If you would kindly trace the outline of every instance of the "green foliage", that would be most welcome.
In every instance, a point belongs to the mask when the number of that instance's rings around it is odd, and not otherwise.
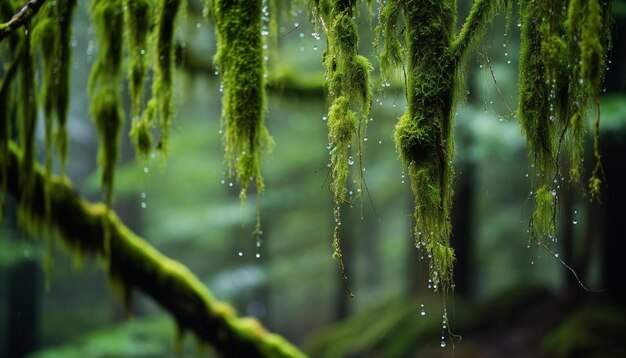
[[[260,165],[262,149],[271,143],[264,121],[266,107],[263,50],[263,40],[261,34],[261,0],[247,1],[242,0],[232,1],[218,0],[213,3],[218,39],[218,48],[215,61],[220,73],[224,92],[222,98],[222,118],[224,130],[224,143],[225,161],[229,176],[235,174],[241,188],[240,197],[245,198],[248,185],[251,180],[255,183],[257,192],[262,192],[264,188]]]

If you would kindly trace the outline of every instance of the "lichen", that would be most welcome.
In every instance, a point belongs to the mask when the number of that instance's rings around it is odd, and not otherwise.
[[[240,194],[242,201],[245,197],[250,180],[255,183],[257,193],[261,193],[264,187],[261,171],[261,155],[263,148],[272,143],[264,123],[266,108],[265,81],[264,77],[265,67],[263,56],[261,29],[262,4],[260,0],[249,1],[239,0],[232,1],[216,0],[213,5],[218,37],[218,46],[215,62],[218,67],[223,88],[222,103],[222,123],[224,130],[223,142],[227,171],[229,176],[235,175],[241,189]]]

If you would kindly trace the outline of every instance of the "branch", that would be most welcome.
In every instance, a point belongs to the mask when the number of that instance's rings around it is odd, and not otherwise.
[[[461,30],[454,39],[450,50],[453,63],[458,64],[466,55],[475,40],[483,35],[485,27],[488,22],[491,18],[496,8],[502,0],[474,0],[468,16]]]
[[[37,165],[32,194],[27,229],[50,227],[56,229],[62,239],[70,248],[83,254],[94,254],[104,257],[105,218],[108,212],[107,228],[110,236],[109,272],[112,277],[121,281],[123,287],[133,287],[150,296],[174,317],[181,331],[191,330],[201,339],[211,344],[226,357],[304,357],[303,353],[279,336],[268,332],[254,318],[237,318],[232,307],[213,298],[203,284],[183,265],[163,255],[126,227],[114,213],[106,210],[105,204],[91,204],[81,198],[66,179],[54,177],[47,182],[42,169]],[[15,147],[11,145],[8,163],[0,163],[7,166],[8,191],[14,195],[19,203],[25,189],[20,187],[19,168],[21,155]],[[44,188],[49,187],[50,212],[47,218],[44,202]]]
[[[40,8],[46,0],[28,0],[28,2],[22,7],[20,11],[13,16],[9,21],[3,24],[0,24],[0,41],[1,41],[8,36],[18,28],[23,25],[29,22],[32,17],[37,14]]]

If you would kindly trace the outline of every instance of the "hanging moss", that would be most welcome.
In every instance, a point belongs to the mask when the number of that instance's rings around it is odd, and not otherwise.
[[[213,5],[218,37],[218,47],[215,60],[223,87],[222,106],[222,121],[224,129],[223,141],[228,175],[235,174],[241,189],[240,197],[244,198],[250,181],[255,183],[257,192],[262,192],[264,187],[260,167],[262,149],[271,143],[264,121],[266,106],[263,53],[262,24],[262,0],[249,1],[245,0],[215,0]]]
[[[42,71],[41,98],[44,116],[45,158],[45,166],[47,175],[50,175],[52,163],[52,134],[54,121],[55,93],[57,69],[58,64],[57,59],[57,55],[59,47],[59,27],[55,7],[49,6],[44,10],[40,12],[39,20],[34,28],[32,33],[33,45],[41,48],[43,70]]]
[[[173,63],[173,52],[174,26],[179,9],[181,4],[181,0],[161,0],[157,8],[155,39],[154,37],[155,55],[154,81],[152,87],[152,97],[148,105],[150,107],[146,112],[145,120],[152,124],[153,119],[156,115],[159,121],[161,133],[159,148],[163,153],[167,153],[170,123],[173,111],[172,107]]]
[[[526,138],[529,155],[535,173],[533,182],[536,189],[536,205],[531,224],[533,236],[539,239],[546,235],[553,236],[555,224],[549,225],[545,223],[555,220],[553,216],[555,200],[544,200],[552,199],[548,189],[557,170],[558,127],[559,121],[555,119],[554,104],[554,74],[558,67],[561,54],[559,42],[553,40],[560,36],[559,30],[549,22],[551,11],[560,11],[559,7],[553,8],[549,2],[538,3],[528,0],[521,0],[519,5],[522,26],[519,73],[519,108],[518,113],[522,132]]]
[[[531,222],[531,235],[538,239],[554,235],[556,215],[556,180],[561,174],[558,156],[562,149],[568,150],[570,161],[569,170],[572,180],[579,181],[589,99],[597,101],[604,65],[603,35],[606,31],[603,21],[604,10],[597,0],[571,0],[567,8],[564,0],[537,3],[529,0],[521,0],[520,13],[522,23],[519,82],[519,116],[522,130],[526,138],[531,163],[534,169],[535,209]],[[592,174],[589,184],[592,195],[599,189],[598,163]],[[552,200],[548,200],[547,192],[554,194]],[[599,120],[599,114],[596,118],[596,126]]]
[[[122,0],[93,0],[91,8],[91,14],[95,24],[98,41],[98,56],[92,68],[89,80],[89,86],[91,97],[90,112],[95,123],[100,141],[99,158],[102,184],[104,189],[107,204],[111,204],[115,166],[119,155],[119,149],[120,133],[124,118],[119,94],[121,74],[123,38],[124,32],[122,6]]]
[[[126,35],[129,55],[128,74],[132,108],[131,112],[134,121],[138,117],[141,111],[144,87],[147,68],[148,40],[150,28],[152,24],[152,14],[151,1],[147,0],[125,0],[124,4],[126,8],[125,14],[126,28]]]
[[[450,213],[452,193],[451,185],[453,172],[451,163],[454,150],[451,130],[453,117],[456,69],[449,52],[455,24],[456,9],[454,0],[435,3],[424,1],[407,1],[402,3],[405,24],[406,60],[406,73],[408,108],[396,126],[394,136],[397,149],[407,170],[415,200],[415,234],[417,246],[426,250],[431,258],[430,275],[435,288],[440,287],[446,290],[451,287],[454,255],[449,243],[450,227]]]
[[[19,88],[17,97],[18,109],[18,114],[17,121],[18,125],[19,143],[23,151],[24,158],[19,169],[21,189],[25,192],[20,203],[21,214],[18,216],[23,220],[28,220],[29,214],[32,208],[31,198],[33,182],[35,157],[36,153],[35,142],[35,133],[37,118],[37,106],[35,84],[35,77],[33,65],[33,59],[31,55],[31,39],[29,35],[22,38],[23,44],[23,49],[21,53],[20,68],[18,80],[18,86]]]
[[[144,94],[144,88],[148,66],[147,60],[149,51],[148,40],[152,23],[152,2],[148,0],[125,0],[125,6],[126,35],[128,46],[129,59],[128,68],[129,88],[131,100],[131,109],[132,125],[130,135],[132,141],[135,146],[135,150],[140,157],[146,158],[151,150],[152,142],[151,128],[146,117],[141,116]]]
[[[334,251],[333,256],[338,262],[340,271],[347,289],[348,279],[342,253],[340,236],[341,214],[341,205],[346,202],[348,176],[355,159],[360,162],[363,155],[364,144],[363,140],[371,103],[372,90],[370,80],[371,65],[367,59],[358,54],[358,30],[355,18],[356,2],[348,0],[342,1],[316,0],[314,4],[314,16],[320,20],[327,36],[327,49],[323,55],[323,62],[326,70],[329,104],[328,119],[330,154],[331,189],[335,206],[334,213],[335,226],[332,246]],[[355,181],[359,187],[359,192],[363,193],[362,169],[360,164],[354,167]]]

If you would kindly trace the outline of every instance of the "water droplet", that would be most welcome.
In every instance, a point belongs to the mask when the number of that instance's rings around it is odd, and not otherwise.
[[[147,208],[147,203],[146,202],[142,202],[141,204],[141,208],[143,209]]]
[[[148,167],[144,167],[143,171],[145,172],[143,173],[148,173],[149,172],[149,168]]]
[[[351,155],[348,159],[348,163],[349,165],[353,165],[354,163],[353,157]]]
[[[420,316],[421,314],[421,316],[425,316],[426,314],[424,307],[424,304],[419,305],[421,306]]]
[[[241,251],[239,251],[238,254],[239,257],[242,257],[243,256],[243,252]]]
[[[579,224],[578,223],[578,220],[577,219],[573,219],[572,223],[575,225]]]
[[[233,187],[234,184],[231,182],[230,181],[228,185],[230,186],[228,187]]]
[[[257,259],[261,257],[261,254],[260,253],[256,253],[255,257],[257,258]]]
[[[553,255],[557,258],[559,258],[559,254],[557,253],[556,253]]]
[[[446,347],[446,344],[444,340],[442,340],[440,344],[441,347],[444,348]]]
[[[317,51],[318,50],[318,46],[316,45],[314,45],[313,48],[314,51]]]

